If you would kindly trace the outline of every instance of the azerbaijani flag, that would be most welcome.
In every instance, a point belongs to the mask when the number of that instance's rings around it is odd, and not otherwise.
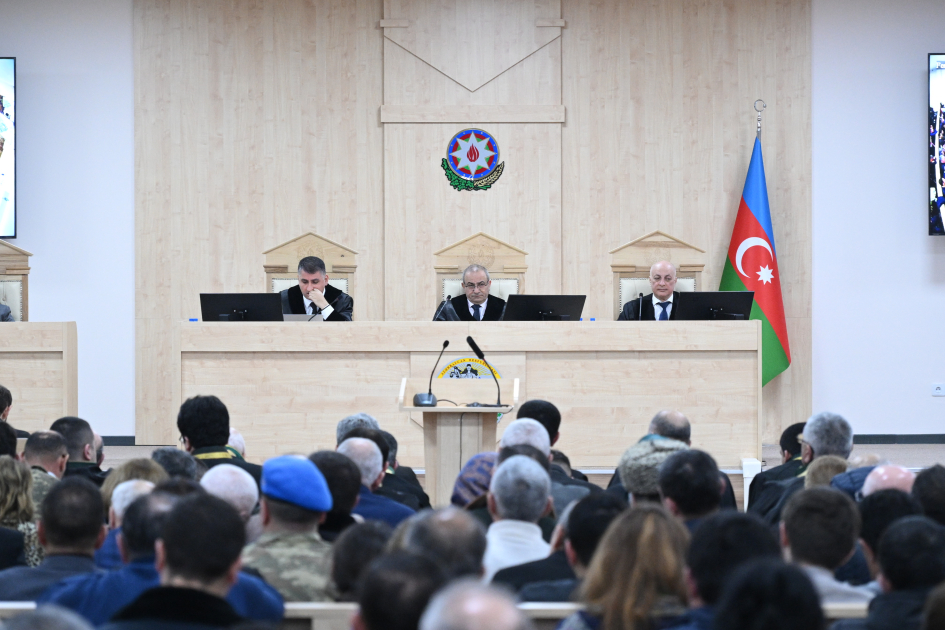
[[[755,291],[750,319],[762,320],[762,365],[763,385],[767,383],[789,367],[791,361],[775,245],[767,194],[760,139],[756,138],[746,179],[720,284],[720,291]]]

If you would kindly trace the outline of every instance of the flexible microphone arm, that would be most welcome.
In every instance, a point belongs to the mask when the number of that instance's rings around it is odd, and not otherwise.
[[[447,303],[451,300],[451,296],[447,295],[446,299],[443,300],[438,307],[433,319],[433,321],[436,321],[442,311],[445,307]]]
[[[466,341],[479,359],[484,362],[490,371],[490,373],[495,381],[497,389],[497,403],[494,405],[481,405],[484,406],[494,406],[501,407],[501,391],[494,371],[489,363],[485,359],[483,353],[471,336],[467,336]]]
[[[639,293],[639,301],[640,299],[639,308],[638,321],[642,321],[642,314],[643,296],[643,292]]]
[[[422,393],[416,393],[413,399],[414,406],[419,407],[435,407],[437,404],[437,399],[432,393],[432,380],[439,362],[449,344],[449,340],[445,340],[440,353],[432,371],[430,377],[428,391],[426,394]]]

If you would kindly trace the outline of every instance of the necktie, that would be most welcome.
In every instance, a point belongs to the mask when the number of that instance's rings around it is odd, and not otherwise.
[[[477,322],[481,320],[480,313],[480,305],[478,304],[473,304],[474,318]]]
[[[668,315],[668,306],[672,303],[667,301],[668,302],[659,302],[658,305],[662,307],[662,311],[658,319],[662,321],[668,320],[669,316]]]

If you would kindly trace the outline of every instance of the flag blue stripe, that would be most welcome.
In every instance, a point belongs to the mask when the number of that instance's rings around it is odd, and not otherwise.
[[[750,163],[743,192],[745,203],[765,232],[769,242],[776,253],[775,243],[769,207],[760,139],[756,138],[753,149]]]

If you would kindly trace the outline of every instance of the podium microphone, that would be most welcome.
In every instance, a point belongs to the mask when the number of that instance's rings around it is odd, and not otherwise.
[[[639,308],[638,321],[642,321],[642,314],[643,296],[643,292],[639,293],[639,301],[640,299]]]
[[[433,321],[437,321],[437,319],[442,311],[445,307],[447,303],[451,300],[451,296],[447,295],[446,299],[441,302],[436,311],[434,316]]]
[[[433,369],[431,372],[428,393],[418,393],[414,395],[413,401],[414,407],[435,407],[437,404],[437,399],[432,393],[432,380],[439,362],[445,350],[449,346],[449,341],[445,339],[440,353]]]
[[[494,379],[497,387],[497,403],[493,405],[489,404],[483,404],[482,407],[501,407],[501,394],[498,382],[492,367],[485,359],[483,353],[471,336],[467,336],[466,340],[471,349],[472,349],[478,358],[485,363]]]

